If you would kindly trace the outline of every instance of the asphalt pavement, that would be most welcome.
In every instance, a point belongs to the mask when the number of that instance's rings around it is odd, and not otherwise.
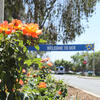
[[[97,97],[100,97],[100,79],[96,79],[88,78],[84,77],[86,78],[72,75],[67,75],[63,74],[61,75],[55,75],[53,76],[57,78],[55,79],[61,80],[65,81],[63,82],[65,83],[76,88],[83,90],[83,91],[93,95]]]

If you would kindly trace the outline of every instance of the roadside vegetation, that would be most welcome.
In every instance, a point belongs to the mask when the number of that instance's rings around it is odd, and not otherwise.
[[[24,24],[19,20],[15,19],[11,21],[13,22],[8,23],[7,20],[0,24],[0,100],[64,100],[64,99],[67,95],[67,86],[61,81],[57,81],[51,77],[50,73],[52,64],[49,60],[48,58],[44,59],[33,57],[35,58],[29,58],[31,57],[27,56],[30,52],[28,49],[28,46],[33,44],[34,48],[35,47],[38,51],[39,49],[38,43],[42,43],[45,41],[41,39],[40,38],[40,34],[41,36],[42,32],[39,28],[38,24],[30,23],[24,23]],[[38,64],[38,70],[33,70],[32,65],[34,64]]]
[[[72,74],[82,75],[86,74],[84,75],[88,74],[88,76],[92,76],[93,74],[93,68],[94,64],[93,66],[93,60],[95,60],[95,72],[96,76],[100,76],[100,51],[96,52],[94,53],[96,54],[90,53],[86,53],[88,52],[82,53],[78,53],[74,55],[70,58],[72,58],[72,61],[68,61],[61,59],[63,60],[57,60],[54,62],[55,68],[56,71],[56,67],[61,66],[63,66],[65,69],[65,73],[69,74],[67,73]]]

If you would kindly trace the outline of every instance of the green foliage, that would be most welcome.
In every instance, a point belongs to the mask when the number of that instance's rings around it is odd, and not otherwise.
[[[38,51],[40,49],[39,46],[40,45],[36,45],[34,46]]]
[[[13,0],[15,1],[9,0],[4,0],[5,2],[4,7],[5,5],[4,10],[5,10],[4,13],[4,19],[10,21],[13,19],[18,19],[23,20],[25,17],[26,16],[25,11],[25,7],[23,3],[23,0],[19,1],[21,0]]]
[[[0,100],[57,100],[57,96],[58,97],[59,97],[58,99],[61,100],[67,96],[67,89],[66,85],[64,85],[62,81],[59,82],[53,79],[52,78],[50,74],[51,67],[50,62],[47,62],[48,60],[49,59],[42,61],[41,58],[36,58],[36,55],[32,56],[28,55],[29,53],[26,46],[28,45],[28,46],[33,43],[36,49],[39,49],[39,45],[38,47],[39,41],[42,43],[46,41],[40,39],[34,38],[27,36],[27,38],[26,40],[24,35],[23,37],[23,31],[18,31],[18,29],[13,29],[13,32],[8,35],[6,34],[6,30],[3,29],[6,28],[6,24],[8,23],[4,23],[2,24],[1,25],[1,31],[0,36]],[[34,72],[31,66],[34,64],[34,65],[38,65],[38,70]],[[58,95],[58,91],[61,91],[60,95],[59,93]],[[14,25],[13,27],[15,27]]]
[[[24,98],[24,94],[20,92],[16,92],[14,93],[10,93],[8,97],[8,100],[26,100]]]
[[[88,70],[92,71],[93,69],[93,59],[95,59],[95,71],[98,76],[100,72],[100,66],[99,68],[100,62],[100,50],[99,52],[95,52],[95,54],[91,53],[86,53],[88,52],[80,54],[78,53],[74,55],[71,57],[73,61],[73,65],[75,66],[73,66],[75,69],[75,71],[82,71],[82,68],[84,70]],[[88,64],[84,66],[83,61],[84,61],[84,57],[88,56],[86,57],[88,57],[87,63]],[[88,65],[88,66],[87,67],[87,65]]]
[[[40,39],[39,41],[40,45],[42,43],[47,43],[47,41],[42,39]]]
[[[11,93],[13,88],[16,87],[16,89],[21,88],[16,84],[16,80],[17,78],[20,79],[21,77],[22,69],[24,66],[24,62],[27,57],[26,56],[26,52],[27,50],[23,43],[23,41],[18,38],[20,37],[17,37],[17,33],[15,33],[11,36],[9,37],[5,37],[3,34],[4,39],[0,40],[0,47],[2,50],[0,52],[0,79],[2,80],[0,84],[0,90],[5,92],[6,93],[5,91],[9,91],[7,92]]]
[[[42,58],[34,58],[36,59],[31,59],[25,60],[24,64],[28,64],[26,65],[31,66],[33,64],[39,64],[37,65],[41,66],[41,61],[40,63],[41,59]]]
[[[67,91],[66,87],[67,89],[66,85],[64,85],[62,81],[58,81],[52,78],[52,77],[49,72],[49,66],[48,68],[46,67],[44,68],[42,68],[36,72],[35,71],[31,72],[31,75],[27,78],[28,82],[28,83],[23,86],[22,91],[25,95],[26,93],[26,98],[27,96],[30,100],[32,97],[32,100],[54,100],[52,99],[57,100],[62,100],[62,98],[64,99],[67,95]],[[45,82],[46,84],[46,88],[39,88],[39,83],[41,82]],[[61,88],[62,92],[62,93],[63,94],[59,95],[58,92]],[[59,98],[59,99],[56,98],[59,96]]]
[[[29,67],[34,63],[39,65],[40,68],[41,64],[41,61],[40,63],[41,59],[40,58],[36,58],[30,59],[27,55],[28,51],[26,45],[25,46],[26,42],[29,46],[30,42],[28,41],[24,42],[24,38],[21,32],[19,31],[17,31],[13,33],[10,36],[0,33],[0,100],[6,100],[7,97],[8,99],[9,100],[24,100],[22,96],[23,96],[23,92],[22,94],[19,90],[21,89],[23,83],[26,79],[25,75],[23,73],[23,69],[27,69],[27,67]],[[37,41],[35,40],[34,41],[36,42],[33,42],[37,44]],[[42,40],[41,43],[43,42]],[[21,81],[22,83],[19,82]]]

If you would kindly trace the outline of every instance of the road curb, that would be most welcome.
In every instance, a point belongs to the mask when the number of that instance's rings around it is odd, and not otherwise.
[[[75,86],[71,85],[68,84],[69,87],[72,87],[80,90],[81,91],[93,96],[98,97],[96,98],[100,98],[100,96],[91,92],[89,92],[83,89],[81,89]]]
[[[77,89],[90,95],[100,99],[100,95],[90,92],[84,89],[80,89],[79,87],[75,86],[72,85],[67,82],[67,84],[64,80],[60,78],[56,80],[63,80],[63,82],[69,86],[70,86]],[[87,77],[79,76],[76,77],[80,78],[78,77],[83,78],[85,79],[86,77],[88,79]],[[91,77],[89,77],[90,80]],[[92,77],[92,79],[93,79],[93,78]],[[99,80],[100,80],[100,79],[99,78]]]
[[[96,80],[100,80],[100,78],[92,77],[82,76],[78,76],[78,78],[90,79]]]

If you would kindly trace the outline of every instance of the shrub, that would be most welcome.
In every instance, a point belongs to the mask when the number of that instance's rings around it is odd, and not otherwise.
[[[50,74],[50,66],[52,66],[52,63],[48,62],[49,59],[42,60],[42,62],[40,58],[29,59],[27,55],[28,51],[27,46],[32,45],[37,49],[39,50],[38,42],[39,43],[41,43],[42,39],[39,38],[40,33],[41,35],[41,30],[40,30],[38,25],[33,23],[25,24],[24,24],[19,20],[16,19],[9,23],[6,21],[0,24],[0,100],[54,100],[59,99],[59,100],[66,96],[67,92],[66,86],[62,84],[64,83],[61,81],[58,82],[53,79],[52,78]],[[29,67],[34,63],[39,65],[39,69],[37,72],[31,70],[33,69]],[[59,95],[59,91],[61,92]]]

